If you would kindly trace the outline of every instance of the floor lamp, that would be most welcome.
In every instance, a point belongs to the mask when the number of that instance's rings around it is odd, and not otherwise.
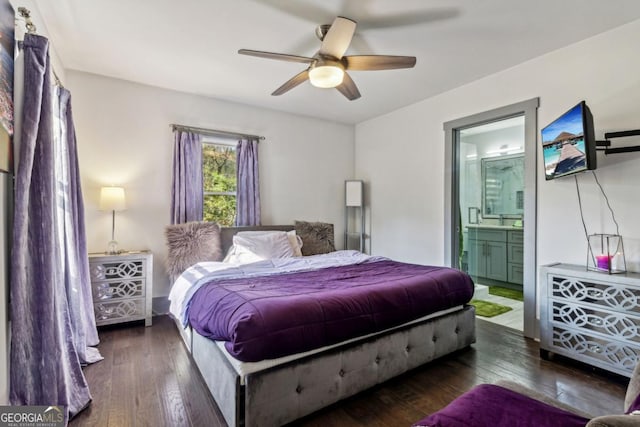
[[[102,211],[112,211],[112,226],[111,241],[108,243],[107,254],[114,255],[120,253],[118,249],[118,243],[115,239],[115,211],[122,211],[126,209],[126,205],[124,188],[120,187],[101,187],[99,209]]]

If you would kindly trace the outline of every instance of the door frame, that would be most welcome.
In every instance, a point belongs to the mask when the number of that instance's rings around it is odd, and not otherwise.
[[[460,216],[459,205],[459,131],[468,128],[517,116],[524,115],[525,121],[524,149],[525,155],[524,236],[523,282],[524,302],[524,337],[539,339],[539,323],[537,319],[537,264],[536,260],[537,244],[536,236],[537,210],[537,111],[540,98],[531,99],[443,123],[445,134],[445,209],[444,216],[445,246],[444,250],[445,264],[454,267],[458,267],[459,249]]]

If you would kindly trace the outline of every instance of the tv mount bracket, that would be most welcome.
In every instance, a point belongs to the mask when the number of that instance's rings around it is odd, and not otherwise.
[[[609,139],[626,137],[633,136],[640,136],[640,128],[635,130],[624,131],[614,132],[609,132],[604,134],[605,140],[596,140],[596,150],[600,151],[604,151],[605,155],[612,154],[620,153],[633,152],[640,151],[640,145],[634,146],[623,147],[613,148],[607,148],[611,146],[611,142]],[[598,148],[600,147],[606,147],[604,148]]]

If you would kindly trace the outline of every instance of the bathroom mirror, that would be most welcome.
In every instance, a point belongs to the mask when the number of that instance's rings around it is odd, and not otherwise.
[[[482,207],[482,216],[486,218],[498,218],[503,217],[513,218],[522,217],[524,210],[524,158],[523,154],[512,155],[481,159]]]

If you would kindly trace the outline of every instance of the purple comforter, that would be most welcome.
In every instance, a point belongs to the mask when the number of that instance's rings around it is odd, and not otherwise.
[[[589,420],[578,415],[563,410],[499,386],[488,384],[482,384],[474,388],[457,398],[447,406],[439,411],[415,423],[413,427],[584,427]]]
[[[256,361],[284,356],[328,345],[402,324],[437,311],[467,303],[473,295],[473,282],[468,275],[458,270],[442,267],[423,266],[385,260],[309,271],[239,279],[221,279],[205,284],[194,294],[189,307],[189,322],[198,333],[212,339],[226,341],[225,345],[230,354],[242,361]]]

